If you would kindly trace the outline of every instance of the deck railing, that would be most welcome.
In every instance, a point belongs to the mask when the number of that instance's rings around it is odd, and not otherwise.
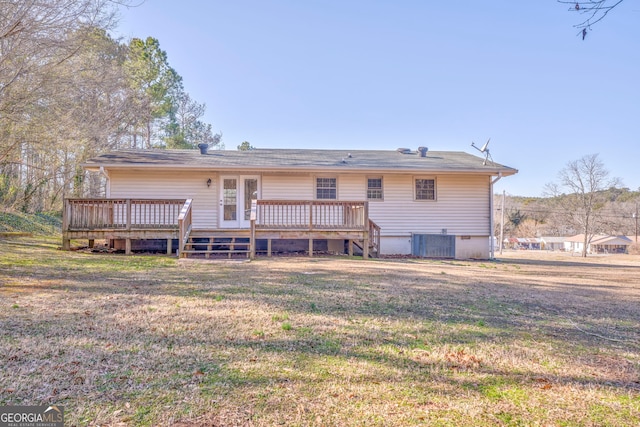
[[[178,251],[180,256],[189,239],[193,228],[192,211],[192,199],[65,199],[63,215],[63,248],[69,249],[71,239],[89,239],[91,247],[93,239],[124,239],[126,243],[126,253],[131,253],[131,240],[142,239],[168,239],[167,250],[171,253],[171,241],[177,238],[179,242]],[[345,239],[362,242],[363,256],[367,257],[370,250],[377,254],[380,247],[380,227],[368,218],[368,201],[328,201],[258,200],[252,202],[251,217],[251,226],[252,256],[255,256],[255,244],[256,232],[267,239],[279,239],[283,233],[298,236],[290,238],[309,238],[309,253],[312,254],[313,240],[322,238]]]
[[[343,230],[365,230],[368,226],[368,203],[364,201],[316,201],[272,200],[257,200],[256,229],[314,230],[338,229]]]
[[[186,242],[188,242],[192,229],[192,199],[188,199],[184,204],[181,210],[178,218],[179,236],[178,256],[181,257],[183,256],[183,252]]]
[[[373,221],[369,220],[369,235],[371,251],[373,253],[378,257],[380,253],[380,248],[381,228]]]
[[[104,229],[121,230],[144,229],[178,229],[178,217],[186,200],[164,199],[157,200],[149,199],[64,199],[63,231],[106,230]]]

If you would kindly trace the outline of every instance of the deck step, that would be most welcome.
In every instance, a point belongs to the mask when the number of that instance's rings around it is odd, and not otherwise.
[[[221,238],[229,238],[233,237],[240,238],[250,238],[250,231],[242,230],[228,230],[230,231],[214,230],[210,231],[204,230],[193,230],[191,233],[191,237],[200,238],[206,238],[210,237]]]
[[[207,246],[210,247],[226,247],[230,246],[239,247],[249,247],[250,243],[249,242],[245,243],[239,242],[234,243],[187,243],[185,244],[185,248],[192,248],[193,250],[197,250],[196,248]]]
[[[185,246],[196,246],[194,245],[202,246],[207,245],[212,246],[219,246],[240,245],[250,245],[250,242],[235,241],[227,241],[223,242],[215,241],[193,241],[189,240],[189,241],[185,243]]]
[[[181,252],[185,257],[201,255],[208,259],[212,255],[227,255],[229,259],[234,255],[243,255],[250,256],[250,245],[251,247],[250,237],[245,235],[242,231],[235,235],[230,233],[208,232],[199,230],[197,234],[194,233],[190,235]]]
[[[209,235],[191,234],[189,238],[192,239],[212,239],[210,238],[217,239],[233,239],[231,238],[240,239],[250,239],[250,235],[244,236],[245,235],[241,236],[219,235]]]
[[[379,256],[376,249],[374,245],[370,243],[369,246],[369,258],[378,258]],[[362,241],[354,240],[352,242],[356,248],[357,247],[360,251],[362,251],[364,245]]]
[[[226,250],[183,250],[182,253],[189,254],[214,254],[243,253],[247,253],[250,251],[248,250],[234,250],[230,251]]]

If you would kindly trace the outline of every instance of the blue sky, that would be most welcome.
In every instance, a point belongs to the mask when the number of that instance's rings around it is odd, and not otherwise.
[[[582,41],[573,27],[581,18],[553,0],[535,2],[450,0],[446,1],[311,0],[203,1],[147,0],[138,7],[121,9],[120,25],[112,33],[122,39],[156,37],[174,69],[183,77],[185,88],[194,99],[208,105],[204,120],[222,133],[227,150],[246,140],[258,148],[296,148],[390,149],[425,146],[433,150],[464,151],[479,155],[469,144],[482,144],[491,137],[490,149],[494,161],[519,169],[519,174],[500,180],[494,190],[512,195],[541,196],[546,183],[557,180],[557,173],[570,161],[597,152],[611,174],[633,190],[640,188],[640,59],[640,4],[626,0]]]

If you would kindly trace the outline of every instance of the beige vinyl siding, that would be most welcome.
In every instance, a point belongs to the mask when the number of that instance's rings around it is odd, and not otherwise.
[[[382,176],[383,182],[384,200],[369,202],[369,217],[381,227],[383,236],[408,236],[412,233],[440,234],[444,228],[452,235],[489,236],[489,177],[477,175],[446,175],[347,174],[336,175],[338,200],[366,200],[367,176]],[[193,212],[194,228],[218,228],[218,203],[219,175],[213,172],[159,171],[116,171],[110,170],[110,198],[194,198]],[[315,200],[315,177],[332,175],[328,174],[305,173],[301,174],[284,174],[262,173],[261,178],[261,199]],[[436,201],[414,201],[414,181],[416,177],[436,179]],[[213,180],[210,187],[205,186],[209,177]]]
[[[217,214],[218,201],[218,179],[217,174],[204,172],[162,171],[112,171],[108,172],[110,177],[110,192],[108,196],[112,198],[163,199],[193,199],[193,224],[195,228],[218,228]],[[212,182],[208,188],[206,182],[210,177]]]
[[[315,197],[315,178],[311,174],[289,175],[265,175],[262,176],[262,199],[269,200],[313,200]]]
[[[392,236],[409,235],[413,233],[440,234],[445,227],[448,234],[461,235],[489,236],[489,176],[445,175],[435,176],[415,175],[380,175],[383,179],[384,200],[369,202],[369,217],[382,228],[382,236]],[[309,174],[307,175],[262,175],[262,199],[315,200],[315,177],[328,175]],[[347,174],[337,176],[338,200],[366,200],[366,178],[372,174]],[[436,178],[436,201],[414,201],[414,181],[415,177]]]
[[[366,175],[342,175],[338,177],[338,192],[340,200],[355,201],[362,201],[366,200]]]
[[[465,176],[443,175],[438,176],[408,175],[385,175],[383,178],[384,202],[370,202],[369,207],[369,217],[381,227],[382,235],[405,235],[409,233],[417,233],[440,234],[444,228],[450,235],[489,235],[489,176]],[[414,200],[414,178],[436,178],[436,200]]]
[[[319,174],[290,175],[262,175],[262,198],[268,200],[316,200],[315,185],[317,177],[333,177],[337,178],[337,195],[339,200],[350,200],[359,201],[366,200],[366,177],[363,175],[341,175]]]

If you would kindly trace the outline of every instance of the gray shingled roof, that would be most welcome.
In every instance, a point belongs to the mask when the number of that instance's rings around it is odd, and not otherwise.
[[[404,154],[397,151],[367,150],[276,149],[255,149],[247,151],[223,150],[211,150],[206,154],[200,154],[200,150],[120,150],[104,154],[88,160],[83,166],[88,169],[107,168],[159,168],[243,170],[281,170],[286,171],[299,170],[364,171],[404,171],[484,173],[494,175],[500,172],[504,175],[511,175],[517,173],[516,169],[490,162],[483,166],[484,159],[464,152],[442,151],[429,151],[426,157],[421,157],[414,151]]]

